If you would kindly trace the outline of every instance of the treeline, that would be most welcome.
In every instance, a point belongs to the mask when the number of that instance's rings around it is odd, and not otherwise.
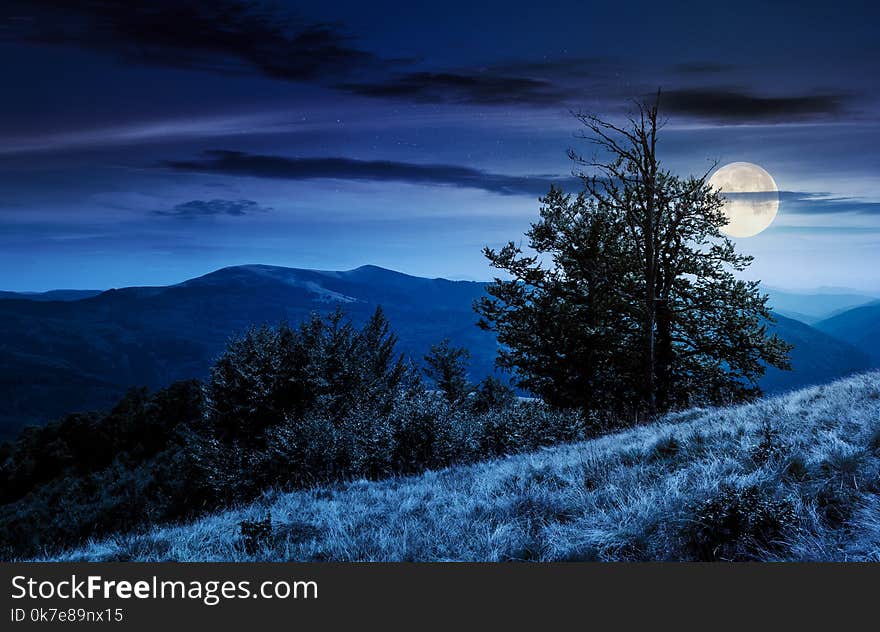
[[[511,389],[493,376],[474,386],[467,381],[467,353],[441,341],[426,357],[425,375],[395,352],[396,339],[380,308],[362,328],[356,327],[339,311],[324,318],[316,315],[297,326],[257,327],[231,342],[214,365],[207,382],[184,381],[152,394],[145,389],[132,389],[109,413],[73,414],[47,426],[26,429],[17,440],[0,446],[0,556],[7,559],[75,545],[85,539],[193,517],[238,502],[247,502],[268,489],[289,489],[362,477],[374,479],[490,457],[583,438],[599,430],[580,413],[554,411],[538,403],[518,401]]]

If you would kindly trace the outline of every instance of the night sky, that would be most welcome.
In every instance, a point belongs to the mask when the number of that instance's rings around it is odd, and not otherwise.
[[[536,215],[538,197],[554,181],[575,192],[567,148],[590,151],[579,139],[572,110],[619,118],[634,100],[662,90],[661,108],[668,119],[659,147],[666,166],[682,173],[704,173],[714,162],[751,161],[770,171],[782,191],[779,217],[767,231],[738,244],[757,259],[749,274],[779,288],[839,286],[880,293],[880,44],[877,3],[742,2],[396,2],[340,0],[320,3],[162,0],[5,0],[0,7],[0,290],[38,290],[174,283],[228,265],[254,263],[341,270],[369,263],[426,276],[488,280],[492,274],[479,249],[519,237]]]

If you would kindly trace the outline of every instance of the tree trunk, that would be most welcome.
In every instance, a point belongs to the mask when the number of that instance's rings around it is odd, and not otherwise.
[[[655,356],[656,404],[658,411],[666,411],[673,403],[671,399],[672,395],[671,384],[672,379],[671,372],[673,356],[671,312],[666,299],[659,299],[657,303],[657,309],[656,316],[657,320],[656,351]]]
[[[646,261],[645,271],[646,293],[646,313],[645,322],[646,350],[645,373],[644,377],[645,383],[645,402],[649,418],[654,417],[657,412],[655,382],[655,358],[656,292],[653,240],[653,222],[650,218],[646,223],[646,247],[645,251]],[[648,212],[648,217],[652,218],[652,212]]]

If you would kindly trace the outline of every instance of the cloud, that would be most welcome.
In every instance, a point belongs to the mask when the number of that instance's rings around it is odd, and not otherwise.
[[[0,41],[26,42],[72,46],[114,54],[126,60],[146,64],[199,69],[230,73],[254,73],[287,80],[312,80],[344,75],[379,60],[370,53],[356,47],[337,25],[324,23],[304,24],[259,2],[245,0],[85,0],[10,0],[0,8]]]
[[[565,96],[551,81],[527,76],[541,69],[562,72],[568,65],[563,60],[516,64],[507,68],[437,72],[412,72],[387,76],[387,71],[404,69],[414,61],[407,59],[384,59],[356,45],[337,23],[308,23],[254,0],[32,0],[10,0],[0,5],[0,41],[69,46],[110,54],[131,63],[199,70],[228,74],[256,74],[276,79],[332,85],[351,94],[429,103],[512,104],[551,104],[561,102]],[[349,80],[354,75],[374,77],[356,82]]]
[[[419,185],[432,185],[479,189],[503,195],[540,195],[546,193],[553,182],[566,187],[580,187],[580,181],[573,177],[556,178],[546,175],[522,176],[499,174],[462,166],[438,164],[424,164],[379,160],[367,161],[341,157],[311,158],[294,158],[221,150],[204,152],[202,159],[183,161],[164,161],[160,166],[181,171],[290,180],[335,179],[358,181],[385,182],[393,181]]]
[[[798,214],[827,214],[850,213],[866,215],[880,215],[880,202],[851,197],[837,196],[827,193],[786,191],[779,191],[779,197],[782,211]]]
[[[563,103],[569,94],[549,81],[527,77],[483,72],[414,72],[374,82],[354,83],[344,83],[336,86],[355,95],[393,99],[402,99],[426,103],[496,105],[509,104],[549,105]]]
[[[620,62],[600,57],[561,56],[531,59],[523,58],[464,68],[402,73],[356,82],[342,82],[334,87],[356,95],[435,104],[508,105],[543,106],[561,105],[568,106],[586,92],[595,94],[597,86],[607,91],[609,82],[616,83],[623,68]]]
[[[827,118],[842,113],[846,98],[842,95],[825,94],[778,97],[766,97],[756,96],[732,90],[698,89],[662,91],[661,106],[664,110],[728,123],[781,122]]]
[[[155,211],[154,214],[185,219],[194,219],[202,217],[219,216],[224,215],[238,217],[256,213],[269,212],[271,208],[262,206],[251,200],[230,200],[215,199],[211,200],[194,200],[175,205],[170,211]]]

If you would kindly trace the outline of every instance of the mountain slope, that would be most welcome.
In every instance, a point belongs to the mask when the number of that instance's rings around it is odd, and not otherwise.
[[[485,292],[485,283],[419,278],[369,265],[347,271],[318,271],[259,265],[228,267],[172,286],[116,288],[85,299],[69,301],[0,300],[0,402],[0,438],[11,435],[28,423],[41,422],[73,411],[109,407],[131,386],[162,387],[176,380],[205,377],[211,363],[229,339],[255,324],[284,320],[297,323],[311,312],[328,312],[341,306],[355,322],[362,322],[381,304],[400,339],[399,350],[418,361],[433,344],[446,337],[471,351],[471,379],[478,380],[492,371],[497,344],[492,334],[478,329],[472,303]],[[783,338],[795,342],[794,373],[770,372],[764,384],[769,392],[822,382],[868,367],[868,362],[858,351],[807,326],[783,317],[774,327]]]
[[[857,307],[831,317],[816,324],[817,329],[837,338],[846,341],[862,350],[869,355],[873,366],[880,366],[880,300],[866,305]]]
[[[60,561],[195,561],[315,561],[696,560],[880,560],[880,373],[871,373],[739,407],[682,412],[653,424],[578,444],[558,446],[536,453],[379,482],[358,481],[345,485],[284,494],[271,494],[253,505],[210,516],[187,525],[158,528],[141,535],[122,535],[59,555]],[[272,533],[249,554],[239,534],[241,520],[262,520],[271,511]]]
[[[117,288],[90,298],[69,302],[45,302],[26,300],[0,300],[0,397],[6,404],[0,412],[0,435],[10,435],[22,426],[76,410],[108,406],[133,384],[156,388],[181,379],[205,376],[212,360],[221,352],[227,340],[255,324],[284,320],[297,323],[313,311],[328,312],[341,306],[355,322],[362,322],[381,304],[400,338],[399,350],[420,359],[432,344],[448,336],[454,344],[471,348],[473,376],[478,377],[491,371],[496,347],[493,336],[476,328],[472,302],[483,293],[484,284],[414,277],[370,266],[342,272],[305,270],[256,265],[227,268],[173,286]],[[64,396],[52,397],[51,383],[64,391]]]
[[[813,384],[825,383],[837,378],[866,370],[872,366],[869,357],[858,348],[830,336],[802,322],[775,314],[776,322],[769,329],[794,346],[791,355],[792,371],[781,371],[770,366],[761,381],[762,388],[767,392],[773,393]]]
[[[0,300],[19,300],[42,301],[74,301],[92,297],[101,293],[101,290],[52,290],[44,292],[20,292],[0,291]]]
[[[837,313],[875,301],[876,297],[849,290],[834,288],[821,288],[811,292],[792,292],[769,287],[764,289],[770,296],[770,304],[774,311],[811,325],[823,319],[828,318]]]

